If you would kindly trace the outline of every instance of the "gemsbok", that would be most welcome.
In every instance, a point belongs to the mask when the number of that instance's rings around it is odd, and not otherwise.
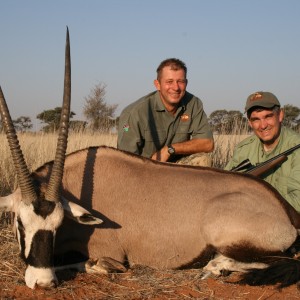
[[[281,280],[286,270],[272,263],[269,258],[283,256],[295,241],[300,224],[299,214],[286,202],[274,188],[254,176],[210,168],[161,163],[109,147],[92,147],[66,155],[71,92],[71,77],[69,35],[67,30],[65,73],[63,105],[56,155],[54,161],[48,162],[30,174],[21,151],[16,133],[1,88],[0,92],[0,108],[3,125],[5,129],[18,179],[19,186],[12,194],[0,198],[0,211],[11,211],[15,213],[14,226],[22,257],[26,263],[25,280],[27,286],[31,288],[56,286],[57,280],[55,273],[56,268],[72,266],[82,271],[103,273],[114,272],[123,272],[135,264],[139,264],[161,269],[176,269],[192,267],[204,267],[206,274],[220,274],[222,270],[239,271],[257,275],[255,280],[245,276],[245,280],[253,284],[281,282],[282,286],[298,282],[298,276],[295,272],[289,277],[287,282]],[[290,263],[290,269],[299,268],[299,261],[290,258],[280,260],[280,264]],[[70,260],[70,252],[76,261]],[[276,274],[268,277],[274,269]]]

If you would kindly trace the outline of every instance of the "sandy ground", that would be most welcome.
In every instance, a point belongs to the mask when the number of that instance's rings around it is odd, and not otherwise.
[[[297,284],[280,290],[273,286],[252,287],[252,286],[235,284],[234,281],[238,278],[238,274],[233,273],[226,277],[201,279],[202,273],[199,269],[195,270],[159,271],[149,268],[141,266],[137,266],[125,273],[121,274],[95,275],[66,271],[57,273],[59,283],[58,287],[46,290],[42,289],[32,290],[25,286],[24,277],[25,266],[19,257],[19,252],[18,245],[9,226],[0,226],[0,254],[1,258],[0,265],[0,299],[6,300],[13,299],[60,299],[64,300],[69,299],[255,299],[259,300],[274,299],[300,299],[300,292]]]

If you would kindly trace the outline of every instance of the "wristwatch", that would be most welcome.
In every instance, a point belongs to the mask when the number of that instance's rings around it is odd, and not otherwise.
[[[168,147],[168,152],[170,155],[171,156],[175,155],[175,150],[173,146],[171,145],[166,146]]]

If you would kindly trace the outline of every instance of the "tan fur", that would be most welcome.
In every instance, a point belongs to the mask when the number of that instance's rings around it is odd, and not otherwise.
[[[82,206],[104,221],[101,225],[92,228],[67,220],[57,233],[57,253],[77,249],[93,259],[108,257],[123,263],[127,257],[130,265],[142,264],[157,268],[177,268],[195,263],[206,264],[209,253],[218,252],[229,257],[247,259],[268,253],[277,253],[285,250],[296,240],[297,232],[290,219],[282,197],[270,186],[262,181],[245,175],[208,168],[193,167],[164,163],[160,163],[106,147],[86,149],[67,156],[63,181],[64,197]],[[38,169],[35,176],[46,180],[50,164]]]

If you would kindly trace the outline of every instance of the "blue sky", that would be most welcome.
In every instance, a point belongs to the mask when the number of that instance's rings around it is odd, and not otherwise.
[[[78,115],[73,119],[83,119],[82,111],[86,97],[98,82],[106,83],[106,101],[110,104],[118,104],[117,116],[125,106],[155,89],[153,83],[158,65],[164,58],[175,57],[180,58],[187,64],[189,84],[187,90],[200,98],[208,115],[216,109],[238,110],[243,111],[246,98],[250,93],[260,90],[270,91],[277,95],[282,104],[292,104],[300,107],[300,0],[124,0],[0,0],[1,9],[0,26],[1,45],[0,50],[0,83],[13,118],[23,115],[31,117],[34,124],[36,115],[46,109],[50,109],[61,105],[63,88],[64,54],[66,25],[70,29],[72,69],[72,110]]]

